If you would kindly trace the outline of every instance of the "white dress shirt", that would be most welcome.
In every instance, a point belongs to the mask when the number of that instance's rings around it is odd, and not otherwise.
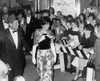
[[[27,16],[27,20],[26,18],[27,22],[27,24],[29,24],[31,19],[31,16]]]
[[[18,47],[18,32],[14,32],[13,34],[13,30],[9,28],[10,30],[10,32],[14,41],[16,48]]]
[[[58,27],[56,28],[57,34],[59,34],[59,28],[61,27]]]

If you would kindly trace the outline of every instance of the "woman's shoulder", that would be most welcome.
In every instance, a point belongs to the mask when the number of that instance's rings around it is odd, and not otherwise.
[[[98,38],[94,33],[92,34],[91,34],[90,38],[97,39]]]

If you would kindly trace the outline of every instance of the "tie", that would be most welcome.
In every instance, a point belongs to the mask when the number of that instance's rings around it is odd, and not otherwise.
[[[17,32],[17,30],[14,30],[13,33]]]

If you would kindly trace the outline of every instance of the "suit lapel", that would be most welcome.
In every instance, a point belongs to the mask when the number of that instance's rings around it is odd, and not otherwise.
[[[18,46],[17,49],[20,45],[21,41],[21,34],[19,30],[18,31]]]
[[[11,34],[9,30],[9,28],[6,29],[7,36],[13,45],[16,47],[13,39]]]

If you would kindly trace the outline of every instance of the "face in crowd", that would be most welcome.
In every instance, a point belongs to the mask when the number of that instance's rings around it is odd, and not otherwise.
[[[18,21],[19,20],[15,20],[10,23],[9,24],[11,29],[15,31],[18,29],[18,24],[19,26]]]

